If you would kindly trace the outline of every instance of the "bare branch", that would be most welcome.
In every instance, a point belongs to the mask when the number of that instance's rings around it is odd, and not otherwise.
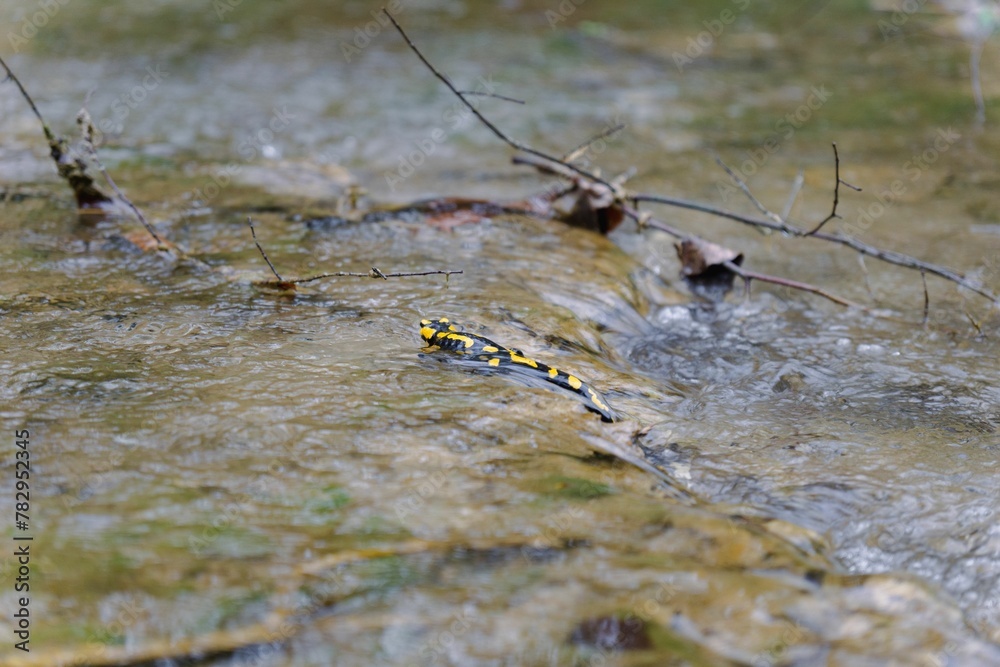
[[[322,279],[334,277],[365,277],[375,279],[383,279],[388,280],[388,278],[421,276],[434,275],[442,275],[449,276],[455,274],[463,274],[464,270],[434,270],[411,272],[403,272],[385,273],[373,266],[369,272],[333,272],[316,275],[307,278],[297,279],[286,281],[290,284],[302,284]]]
[[[580,157],[592,145],[598,141],[611,136],[623,130],[627,125],[619,123],[590,138],[586,141],[566,154],[561,158],[561,162],[568,163],[572,162]]]
[[[46,138],[51,143],[57,140],[48,126],[33,100],[17,77],[2,58],[0,58],[0,64],[5,70],[7,78],[13,81],[37,118],[41,125]]]
[[[719,156],[715,156],[715,161],[730,177],[747,197],[761,213],[778,224],[784,224],[784,219],[768,209],[753,194],[747,185],[728,165],[723,162]]]
[[[386,8],[382,8],[382,12],[387,16],[409,47],[434,76],[440,80],[494,135],[513,149],[534,155],[552,163],[560,164],[582,176],[591,180],[602,184],[610,188],[612,185],[599,177],[586,171],[564,162],[557,157],[535,149],[511,138],[502,131],[482,114],[474,105],[470,104],[463,94],[456,88],[446,76],[436,69],[417,47],[397,21]]]
[[[283,279],[276,269],[263,248],[257,239],[252,219],[248,216],[247,221],[254,243],[275,277],[276,281],[262,281],[255,284],[268,287],[276,287],[282,289],[294,289],[294,285],[307,283],[327,278],[340,277],[363,277],[387,280],[394,277],[407,277],[433,275],[444,275],[448,277],[454,274],[462,274],[464,270],[435,270],[412,272],[405,272],[385,273],[373,266],[368,272],[330,272],[304,278],[288,280]]]
[[[865,260],[865,254],[858,254],[858,258],[864,279],[866,289],[873,302],[877,302],[878,299],[872,287],[869,274]]]
[[[248,215],[247,222],[251,231],[253,240],[257,248],[279,283],[284,283],[284,280],[277,271],[266,253],[257,239],[254,226],[252,222],[252,218]]]
[[[926,279],[926,272],[922,270],[921,275],[923,285],[924,299],[923,318],[922,323],[925,328],[929,320],[929,296]]]
[[[154,230],[141,211],[125,194],[117,185],[99,158],[96,147],[93,142],[93,134],[94,130],[89,113],[85,107],[78,113],[77,122],[81,130],[82,144],[96,167],[119,199],[129,208],[158,244],[158,249],[164,251],[168,250],[167,246]]]
[[[976,331],[979,336],[986,337],[986,335],[982,329],[980,324],[968,310],[966,310],[965,314],[970,323]]]
[[[1000,298],[979,284],[968,279],[962,274],[949,268],[921,260],[899,252],[883,249],[867,244],[841,232],[832,233],[821,231],[810,233],[803,229],[785,222],[778,223],[737,213],[706,204],[678,198],[651,194],[640,193],[627,196],[631,201],[658,203],[679,208],[696,211],[731,220],[755,227],[761,227],[781,232],[792,236],[813,238],[846,246],[860,253],[894,265],[915,270],[924,270],[976,293],[1000,306]]]
[[[725,268],[741,277],[746,281],[757,280],[815,294],[843,306],[868,310],[862,306],[847,299],[833,294],[821,288],[802,282],[751,271],[740,266],[730,261],[724,263]]]
[[[788,220],[795,202],[804,183],[804,174],[801,168],[797,173],[785,205],[782,211],[781,218],[783,220]]]
[[[835,160],[835,183],[832,208],[831,213],[818,224],[814,229],[807,233],[807,235],[813,235],[821,230],[824,225],[832,219],[841,217],[837,213],[839,201],[839,188],[842,183],[857,191],[861,191],[861,188],[852,185],[843,181],[840,177],[840,166],[839,153],[836,142],[832,144]]]
[[[832,233],[822,232],[821,227],[835,217],[839,199],[839,189],[841,184],[858,191],[862,189],[841,179],[839,172],[839,153],[834,142],[835,176],[834,201],[831,214],[811,231],[789,224],[786,219],[767,210],[743,184],[745,190],[769,219],[763,220],[694,201],[651,194],[624,192],[621,187],[555,156],[532,148],[509,137],[474,107],[446,76],[436,69],[416,46],[393,16],[383,7],[384,12],[410,48],[427,68],[499,139],[515,150],[528,154],[515,156],[513,160],[515,164],[530,164],[544,172],[573,180],[582,177],[583,181],[606,186],[623,205],[627,199],[635,205],[643,201],[663,204],[697,211],[743,223],[754,227],[779,231],[791,236],[814,238],[846,246],[862,254],[902,267],[931,273],[985,297],[995,304],[1000,306],[1000,297],[956,271],[897,252],[872,246],[840,232]],[[661,222],[652,220],[635,209],[622,205],[626,215],[638,222],[640,226],[650,226],[666,232],[677,238],[687,238],[691,236]],[[734,176],[731,169],[725,168]]]
[[[525,101],[502,95],[488,92],[463,90],[457,92],[463,96],[478,96],[489,97],[498,99],[522,105],[526,104]]]
[[[23,97],[40,123],[50,149],[50,156],[56,165],[59,176],[65,180],[75,195],[78,209],[82,211],[94,207],[110,203],[111,199],[98,189],[93,179],[87,172],[87,164],[73,153],[65,139],[53,133],[41,114],[35,103],[17,77],[1,57],[0,64],[6,72],[6,78],[14,82]]]

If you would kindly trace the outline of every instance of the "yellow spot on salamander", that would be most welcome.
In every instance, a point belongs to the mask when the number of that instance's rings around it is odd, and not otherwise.
[[[588,391],[592,400],[597,406],[606,411],[610,411],[610,408],[601,400],[597,394],[593,389],[588,387]]]
[[[482,349],[483,352],[490,353],[495,353],[499,351],[499,348],[491,345],[485,345]]]
[[[437,332],[433,329],[426,326],[421,328],[420,334],[423,339],[428,342],[434,337]],[[430,322],[424,319],[423,323],[428,323]]]
[[[580,379],[572,375],[567,375],[567,381],[570,386],[575,390],[579,390],[582,385],[582,383]]]
[[[512,351],[510,354],[511,362],[520,364],[527,365],[533,368],[537,368],[538,366],[537,362],[533,360],[526,357],[521,356]]]
[[[465,348],[471,348],[475,343],[474,339],[460,334],[452,333],[447,333],[446,335],[448,339],[460,341],[462,342]]]
[[[552,378],[556,378],[558,375],[558,370],[554,368],[549,368],[548,373],[549,377]]]
[[[491,366],[495,367],[499,366],[500,362],[500,359],[495,357],[488,360],[488,364]]]
[[[427,319],[422,319],[419,323],[423,326],[427,326],[431,324],[431,320]]]

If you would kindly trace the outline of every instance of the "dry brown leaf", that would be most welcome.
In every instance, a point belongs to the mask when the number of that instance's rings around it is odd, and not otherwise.
[[[682,275],[689,278],[696,278],[712,269],[724,269],[723,264],[730,261],[739,266],[743,260],[743,254],[722,246],[697,238],[688,238],[675,245],[682,264]]]

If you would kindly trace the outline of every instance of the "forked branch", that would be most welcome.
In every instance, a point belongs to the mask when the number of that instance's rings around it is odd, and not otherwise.
[[[271,281],[263,281],[256,283],[257,285],[285,290],[294,290],[296,285],[308,283],[327,278],[342,277],[362,277],[387,280],[390,278],[435,275],[443,275],[447,278],[454,274],[463,274],[464,270],[433,270],[409,272],[394,272],[386,273],[374,266],[367,272],[328,272],[304,278],[286,280],[280,275],[257,238],[252,219],[248,216],[247,223],[250,228],[253,240],[258,250],[277,280]]]
[[[523,153],[514,157],[514,163],[529,164],[546,173],[594,186],[599,185],[608,188],[625,213],[640,224],[664,231],[678,238],[696,238],[639,212],[636,207],[639,202],[655,203],[696,211],[731,220],[757,228],[780,232],[793,237],[807,237],[848,247],[860,253],[900,267],[938,276],[983,297],[1000,306],[1000,298],[982,285],[967,278],[960,272],[895,251],[878,248],[841,232],[830,233],[822,230],[828,222],[839,217],[837,212],[841,184],[858,192],[862,189],[841,179],[839,152],[834,142],[833,146],[835,161],[835,181],[831,213],[809,230],[787,222],[787,215],[778,215],[769,211],[728,167],[724,166],[767,219],[748,216],[704,203],[656,194],[626,192],[618,185],[572,163],[576,150],[563,158],[535,149],[508,136],[466,99],[466,94],[456,88],[447,77],[436,68],[419,49],[392,15],[383,7],[384,12],[408,46],[431,73],[443,83],[477,119],[499,139],[516,151]],[[839,303],[851,303],[808,284],[779,278],[785,285],[823,296]],[[741,269],[743,277],[774,282],[775,278]]]

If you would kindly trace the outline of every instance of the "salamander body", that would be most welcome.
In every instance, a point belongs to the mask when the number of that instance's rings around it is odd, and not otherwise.
[[[503,346],[482,336],[466,332],[446,318],[440,318],[436,320],[426,319],[421,320],[420,335],[431,350],[442,350],[461,354],[472,358],[500,371],[516,371],[520,374],[551,384],[578,395],[586,408],[600,415],[603,421],[614,422],[618,416],[598,392],[575,376],[524,356],[521,351]]]

